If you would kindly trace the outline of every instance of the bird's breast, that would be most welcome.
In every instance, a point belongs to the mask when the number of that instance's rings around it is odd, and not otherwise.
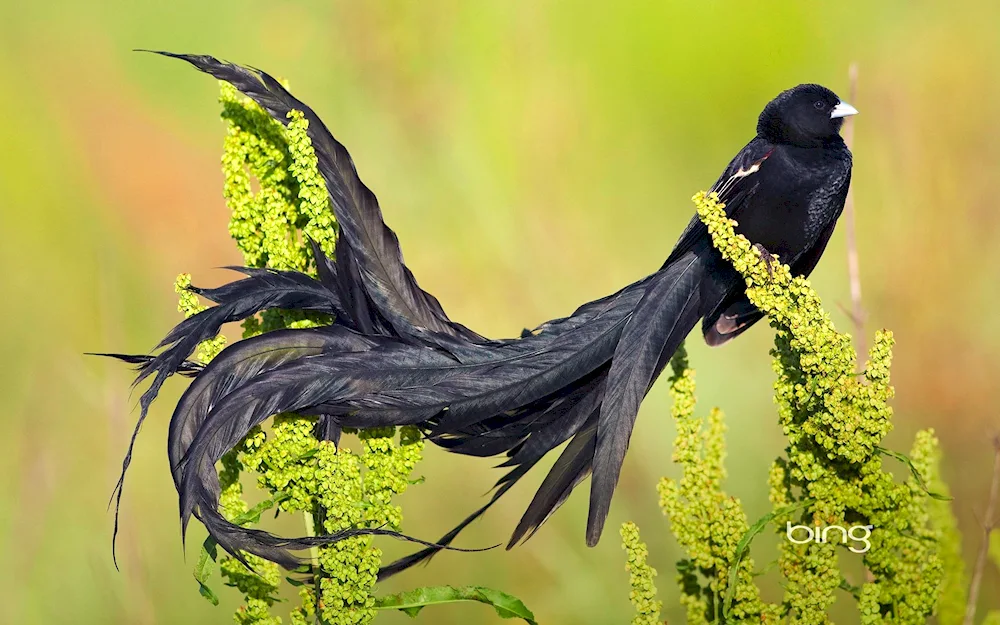
[[[791,158],[786,154],[780,154],[770,174],[780,175],[763,175],[758,178],[756,190],[738,219],[737,231],[787,262],[808,249],[818,240],[822,232],[839,217],[850,176],[850,161],[827,159],[817,162],[813,159]],[[770,158],[767,165],[773,165]]]

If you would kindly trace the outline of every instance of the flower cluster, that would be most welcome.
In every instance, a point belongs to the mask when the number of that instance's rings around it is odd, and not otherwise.
[[[344,448],[338,450],[331,442],[322,442],[317,456],[318,466],[316,473],[317,501],[324,513],[323,528],[330,533],[356,527],[379,528],[398,530],[402,519],[400,508],[391,503],[392,496],[400,494],[409,486],[411,472],[422,456],[423,441],[418,431],[411,427],[400,428],[399,444],[394,440],[395,428],[378,428],[359,432],[363,450],[358,455]],[[319,561],[323,574],[320,584],[320,609],[325,621],[334,624],[358,624],[371,622],[375,615],[375,600],[372,594],[381,562],[381,550],[373,546],[371,536],[356,536],[320,549]]]
[[[653,578],[658,574],[652,567],[647,564],[648,550],[647,546],[641,541],[638,528],[634,523],[628,522],[622,525],[620,532],[624,548],[627,554],[626,570],[630,573],[630,584],[631,588],[630,599],[636,611],[631,625],[658,625],[662,602],[656,599],[657,592]]]
[[[276,121],[255,103],[224,81],[221,88],[222,117],[228,124],[222,161],[224,180],[223,193],[231,214],[229,231],[243,255],[246,266],[312,272],[315,268],[306,237],[316,241],[327,254],[332,254],[336,231],[336,224],[323,179],[317,168],[317,158],[307,134],[308,123],[299,111],[292,111],[287,127]],[[273,310],[244,321],[244,338],[264,332],[287,327],[308,327],[308,321],[323,323],[327,321],[323,315],[293,311]]]
[[[776,609],[763,603],[756,585],[752,581],[754,561],[749,558],[736,559],[739,543],[748,530],[748,522],[738,500],[723,493],[722,484],[725,477],[724,419],[721,410],[710,411],[707,428],[703,429],[701,419],[695,417],[695,394],[694,371],[688,367],[686,352],[682,345],[671,361],[670,393],[673,399],[672,413],[677,429],[672,460],[685,468],[680,480],[662,479],[658,485],[661,507],[668,518],[676,520],[672,527],[675,536],[688,555],[677,567],[682,603],[686,609],[688,622],[693,624],[717,621],[726,607],[724,597],[731,596],[729,608],[736,618],[772,622],[778,618]]]
[[[705,429],[694,413],[694,381],[683,351],[674,357],[671,383],[677,432],[673,461],[683,466],[680,480],[662,480],[659,486],[661,506],[672,522],[672,531],[689,556],[678,564],[678,580],[689,623],[745,621],[772,622],[788,617],[802,624],[826,624],[837,593],[847,593],[857,604],[862,624],[923,623],[934,612],[939,596],[965,584],[952,514],[940,491],[938,442],[932,431],[919,432],[908,455],[886,450],[881,443],[891,428],[889,373],[893,340],[891,332],[878,332],[862,372],[856,372],[856,354],[849,335],[837,332],[810,283],[739,235],[715,195],[700,193],[693,200],[718,252],[745,277],[748,299],[766,314],[775,333],[773,360],[778,418],[788,445],[771,466],[769,481],[772,512],[750,527],[739,501],[722,492],[724,450],[722,413],[711,411]],[[784,591],[780,603],[762,602],[748,553],[751,540],[771,522],[782,535],[777,563]],[[871,527],[870,544],[863,550],[853,550],[844,530],[828,540],[785,540],[786,523],[809,527]],[[907,480],[899,483],[883,465],[884,458],[894,458],[911,472]],[[842,561],[857,558],[866,571],[863,579],[849,579]],[[960,602],[941,600],[942,616],[955,617]]]
[[[421,457],[424,442],[416,428],[399,428],[384,428],[360,432],[361,452],[314,438],[314,418],[288,414],[275,416],[269,429],[255,428],[240,445],[223,457],[220,470],[221,510],[233,523],[254,524],[268,506],[285,513],[303,513],[309,534],[361,527],[399,529],[403,513],[391,500],[409,486],[412,471]],[[227,83],[221,83],[222,118],[229,123],[223,156],[224,194],[232,213],[230,231],[249,266],[315,272],[314,262],[305,237],[315,241],[331,255],[337,229],[303,115],[293,111],[285,127]],[[315,565],[305,582],[299,581],[301,605],[290,612],[292,623],[311,623],[318,613],[329,625],[356,625],[370,622],[375,616],[374,587],[382,557],[369,536],[359,536],[314,550]],[[202,558],[217,558],[223,578],[244,595],[246,604],[233,617],[241,625],[277,625],[282,619],[269,613],[282,582],[278,565],[245,553],[250,569],[232,557],[219,556],[209,542]],[[244,322],[244,338],[276,329],[310,327],[328,321],[319,314],[274,310]],[[184,274],[176,281],[180,309],[187,317],[204,309],[190,288],[191,276]],[[240,475],[255,472],[257,486],[272,498],[252,511],[244,500]],[[201,343],[197,359],[206,364],[226,345],[222,335]],[[196,575],[204,593],[214,600],[214,594],[205,584],[208,573],[200,562]]]
[[[267,427],[256,427],[219,462],[220,511],[233,524],[248,526],[258,523],[264,512],[302,514],[307,535],[334,534],[347,529],[401,530],[402,509],[392,501],[417,481],[410,478],[425,449],[421,431],[415,426],[373,428],[356,432],[345,428],[343,434],[357,434],[357,443],[348,445],[316,438],[317,418],[278,413]],[[315,276],[316,270],[309,239],[332,258],[338,229],[316,154],[308,134],[308,119],[299,111],[290,111],[287,120],[273,120],[260,106],[225,82],[221,86],[222,119],[229,125],[223,152],[224,196],[232,214],[229,230],[249,267],[297,271]],[[300,604],[289,611],[291,624],[362,625],[372,622],[379,610],[401,610],[412,616],[426,605],[470,601],[489,604],[503,617],[518,617],[534,625],[534,616],[516,597],[486,587],[426,587],[376,599],[374,593],[383,554],[369,535],[360,535],[312,548],[311,561],[285,580],[297,587]],[[227,584],[243,593],[246,602],[233,617],[238,625],[279,625],[282,620],[270,612],[283,585],[278,565],[244,552],[241,560],[220,553],[212,536],[204,543],[194,575],[202,595],[217,606],[219,599],[209,585],[212,573],[218,568]],[[282,328],[307,328],[332,322],[326,315],[302,310],[268,310],[243,322],[244,339]],[[204,310],[187,274],[178,277],[175,288],[180,297],[179,310],[189,317]],[[258,489],[271,495],[251,508],[244,499],[242,476],[253,472]],[[196,359],[207,365],[226,345],[222,335],[201,342]]]
[[[191,285],[191,274],[184,273],[179,275],[175,280],[174,289],[179,298],[178,305],[178,312],[182,313],[185,317],[189,317],[207,308],[200,303],[197,295],[189,289]],[[226,337],[222,334],[202,342],[198,347],[196,358],[199,363],[206,364],[220,352],[226,346]]]

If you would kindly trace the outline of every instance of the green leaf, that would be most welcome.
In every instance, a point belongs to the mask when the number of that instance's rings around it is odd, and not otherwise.
[[[759,577],[765,575],[779,566],[779,561],[776,559],[770,562],[764,567],[761,569],[752,573],[754,577]]]
[[[838,587],[843,590],[851,594],[855,599],[860,600],[861,596],[861,588],[857,586],[850,584],[846,578],[841,575],[840,583]]]
[[[204,584],[199,582],[199,593],[215,606],[219,606],[219,599],[215,594],[209,587]]]
[[[932,492],[927,485],[923,477],[918,470],[911,459],[905,454],[887,449],[880,446],[876,446],[876,450],[882,454],[893,458],[905,464],[909,467],[911,473],[918,485],[927,495],[936,500],[943,501],[951,501],[952,498],[936,492]]]
[[[319,451],[319,447],[308,450],[302,454],[295,458],[294,462],[302,462],[311,459],[317,455]]]
[[[208,536],[203,543],[200,556],[194,572],[195,579],[200,582],[204,582],[209,578],[214,567],[212,566],[215,562],[217,558],[217,543],[213,537]]]
[[[530,625],[537,625],[534,615],[518,598],[497,590],[478,586],[470,586],[458,588],[449,586],[419,588],[405,592],[376,599],[376,609],[397,609],[414,618],[425,606],[440,604],[469,601],[481,602],[492,606],[501,618],[521,618]]]
[[[194,571],[194,576],[199,585],[199,593],[214,605],[218,605],[219,601],[217,596],[206,584],[214,568],[217,557],[217,543],[213,537],[208,536],[203,543],[200,556]]]
[[[775,518],[803,509],[814,503],[814,499],[806,499],[795,504],[773,511],[762,517],[747,530],[737,545],[735,557],[730,569],[723,607],[723,618],[728,620],[732,603],[735,593],[737,579],[740,564],[748,552],[751,541],[758,534]]]

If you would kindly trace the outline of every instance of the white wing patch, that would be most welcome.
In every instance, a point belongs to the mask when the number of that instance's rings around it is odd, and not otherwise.
[[[766,155],[753,163],[747,168],[742,167],[723,184],[717,191],[719,198],[724,201],[725,194],[732,189],[737,182],[742,179],[752,175],[760,170],[762,163],[770,156],[770,152]]]

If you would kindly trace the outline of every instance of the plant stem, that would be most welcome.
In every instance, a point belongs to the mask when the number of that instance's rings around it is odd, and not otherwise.
[[[994,465],[988,502],[983,524],[983,543],[978,553],[970,586],[963,625],[973,625],[978,597],[989,549],[991,534],[995,526],[995,520],[997,500],[1000,496],[1000,433],[993,437],[994,455]]]
[[[854,193],[853,185],[849,188],[844,210],[845,228],[849,279],[852,307],[850,314],[855,330],[854,338],[859,360],[863,365],[864,355],[867,351],[865,346],[864,331],[865,313],[862,304],[862,298],[859,257],[857,247]],[[857,62],[852,62],[849,68],[849,101],[855,104],[857,89],[858,69]],[[845,121],[843,132],[845,142],[849,148],[853,147],[854,139],[854,117],[848,117]]]
[[[314,546],[310,548],[310,554],[313,565],[313,586],[315,598],[314,613],[314,621],[316,625],[322,625],[323,622],[320,609],[322,569],[319,560],[319,551],[318,547]],[[306,536],[316,536],[316,528],[315,515],[318,514],[319,505],[314,503],[314,510],[310,511],[303,511]]]

